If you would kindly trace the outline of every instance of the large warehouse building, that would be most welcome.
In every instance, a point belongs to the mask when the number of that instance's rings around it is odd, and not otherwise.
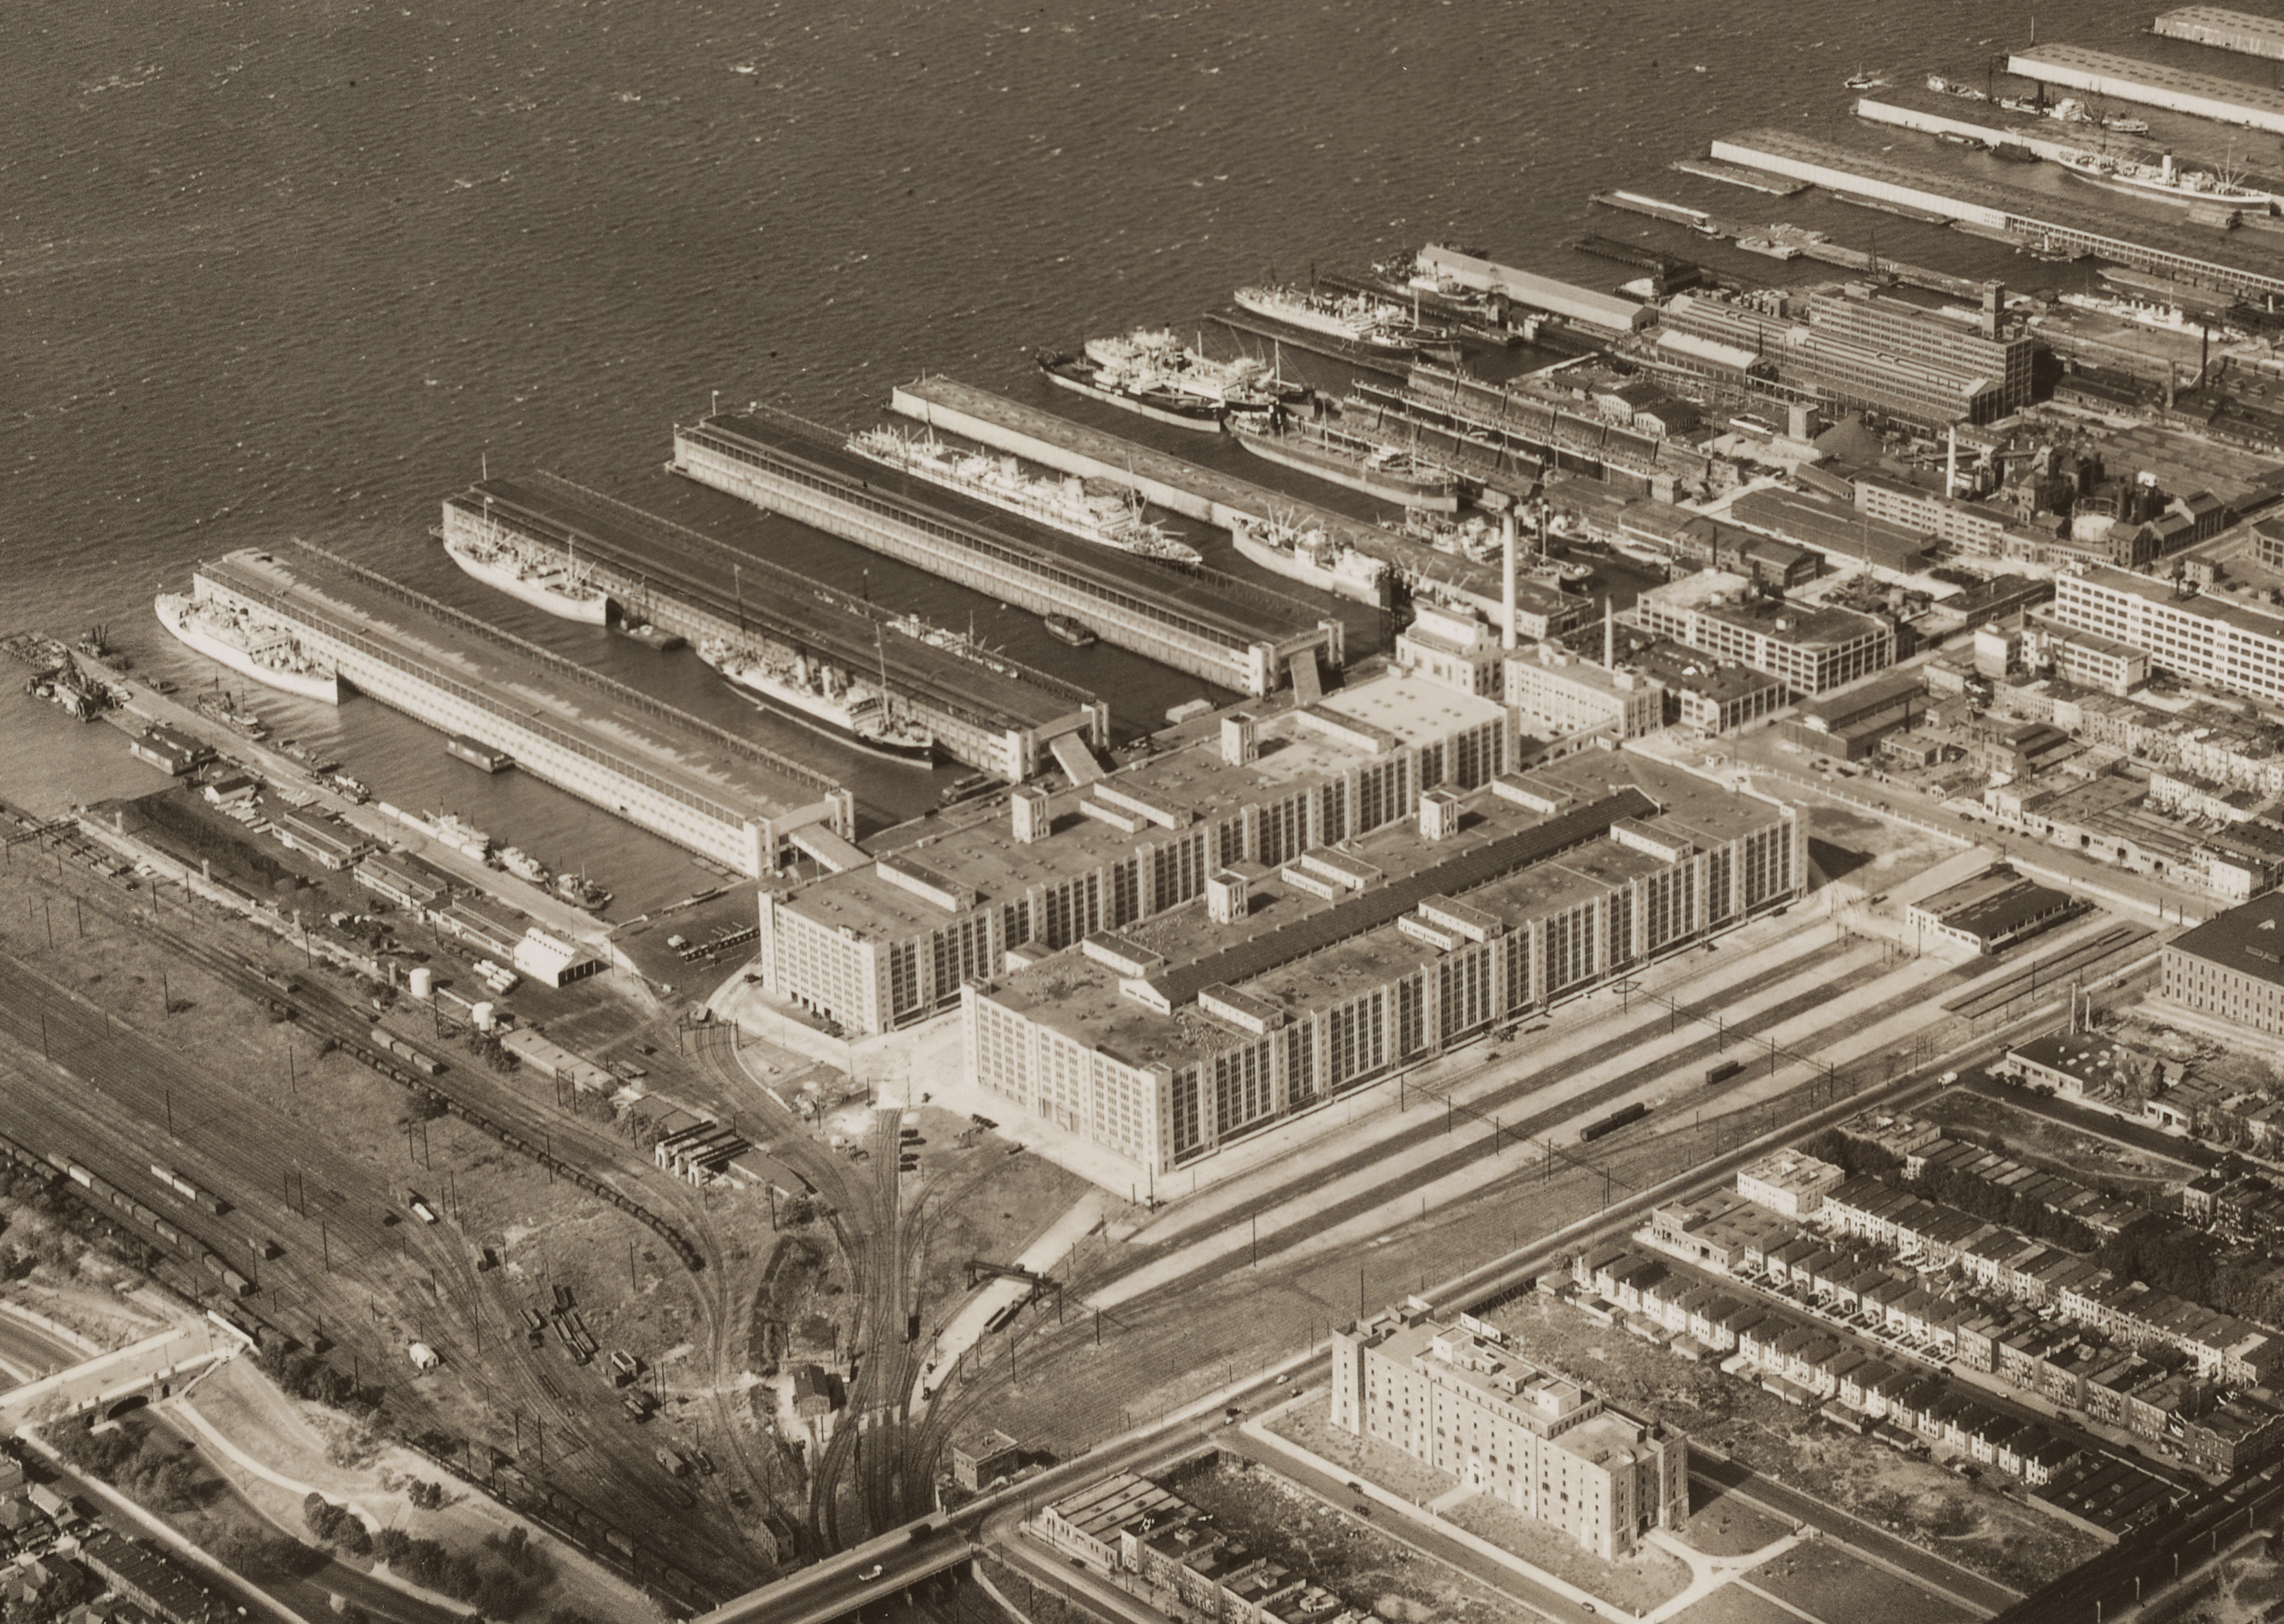
[[[1224,717],[1218,730],[1070,792],[1015,791],[1011,819],[960,829],[817,881],[762,893],[759,968],[767,988],[861,1035],[888,1030],[957,1004],[963,980],[1001,973],[1009,955],[1046,955],[1098,931],[1122,929],[1201,897],[1210,875],[1233,863],[1272,866],[1413,817],[1423,792],[1476,789],[1506,769],[1512,758],[1513,723],[1499,703],[1399,673],[1263,718]]]
[[[1138,1184],[1501,1025],[1527,1016],[1800,894],[1807,871],[1801,825],[1791,808],[1625,751],[1590,750],[1463,796],[1429,790],[1409,816],[1367,837],[1289,850],[1281,868],[1233,861],[1211,875],[1206,902],[968,982],[964,989],[968,1072],[981,1089],[1124,1159]]]
[[[2177,1003],[2273,1036],[2284,1036],[2284,893],[2272,893],[2222,913],[2166,945],[2162,956],[2163,995]]]

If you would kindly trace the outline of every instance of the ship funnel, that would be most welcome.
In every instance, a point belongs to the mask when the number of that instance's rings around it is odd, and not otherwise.
[[[1518,613],[1517,602],[1517,524],[1512,506],[1503,516],[1503,613],[1501,628],[1502,649],[1511,652],[1517,646],[1516,629]]]

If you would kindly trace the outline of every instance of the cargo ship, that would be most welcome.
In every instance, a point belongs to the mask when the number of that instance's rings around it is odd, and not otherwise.
[[[1420,343],[1401,311],[1386,302],[1358,294],[1335,295],[1286,286],[1252,286],[1237,289],[1232,298],[1241,308],[1291,326],[1341,339],[1373,350],[1399,355],[1414,353]]]
[[[270,730],[257,714],[239,707],[231,697],[216,691],[209,691],[199,695],[194,707],[198,713],[211,720],[230,727],[252,741],[260,742],[269,738]],[[63,691],[59,689],[55,695],[59,703],[65,702]]]
[[[153,603],[157,616],[170,633],[190,648],[243,675],[286,692],[337,705],[341,695],[335,668],[305,652],[293,634],[283,627],[260,621],[249,611],[231,608],[217,600],[161,593]]]
[[[561,556],[536,543],[514,537],[495,527],[491,537],[439,534],[450,558],[465,573],[479,582],[560,618],[599,627],[607,623],[608,596],[591,583],[567,548]]]
[[[1048,379],[1058,386],[1172,426],[1216,433],[1220,427],[1224,409],[1217,403],[1173,387],[1148,371],[1099,369],[1082,355],[1052,355],[1040,357],[1037,363]]]
[[[1305,527],[1291,516],[1262,519],[1239,514],[1230,528],[1233,543],[1241,556],[1281,576],[1377,606],[1385,605],[1388,567],[1384,562],[1345,544],[1317,527]]]
[[[1248,356],[1218,361],[1197,348],[1185,347],[1170,330],[1137,329],[1120,337],[1088,340],[1083,348],[1087,360],[1107,371],[1148,371],[1173,389],[1219,405],[1231,414],[1271,412],[1279,405],[1304,402],[1311,393],[1307,386],[1282,379],[1268,363]]]
[[[1283,427],[1232,418],[1231,426],[1239,443],[1252,455],[1382,499],[1446,513],[1459,510],[1459,482],[1451,474],[1422,465],[1402,448],[1377,443],[1318,422],[1301,419]]]
[[[907,434],[892,428],[878,427],[852,435],[848,447],[859,454],[1077,537],[1138,556],[1192,566],[1202,563],[1202,555],[1143,517],[1138,503],[1124,493],[1091,489],[1076,475],[1058,480],[1027,474],[1013,456],[956,450],[928,436]]]
[[[2063,168],[2094,184],[2115,191],[2188,205],[2216,204],[2267,213],[2280,200],[2276,195],[2240,185],[2225,177],[2202,170],[2177,168],[2169,152],[2155,166],[2116,159],[2082,151],[2061,152],[2056,160]]]
[[[890,709],[884,695],[862,683],[850,681],[828,666],[799,654],[760,653],[734,646],[723,638],[706,638],[697,644],[698,656],[761,707],[868,753],[909,765],[927,767],[935,756],[935,739],[930,729]]]

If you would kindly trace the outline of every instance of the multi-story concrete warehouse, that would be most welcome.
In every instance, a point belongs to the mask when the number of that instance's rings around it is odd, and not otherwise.
[[[1440,787],[1473,791],[1507,768],[1514,726],[1500,704],[1401,674],[1370,682],[1263,719],[1225,717],[1217,731],[1064,794],[1016,791],[1012,819],[958,830],[822,880],[762,894],[758,964],[767,989],[864,1035],[891,1029],[957,1003],[963,980],[1000,973],[1011,951],[1052,952],[1098,931],[1120,929],[1199,899],[1211,874],[1233,863],[1270,866],[1415,816],[1421,792]]]
[[[968,1068],[982,1089],[1127,1160],[1139,1183],[1488,1030],[1579,993],[1800,894],[1806,871],[1802,826],[1791,808],[1625,752],[1592,749],[1464,795],[1435,789],[1416,799],[1417,816],[1362,838],[1287,847],[1281,868],[1232,861],[1209,877],[1205,902],[1053,954],[1011,954],[1008,972],[977,978],[964,988]]]

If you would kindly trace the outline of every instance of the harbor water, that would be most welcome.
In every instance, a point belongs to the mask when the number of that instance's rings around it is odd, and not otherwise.
[[[1720,134],[1760,124],[1844,133],[1851,72],[1980,80],[1989,56],[2027,39],[2027,15],[1920,0],[1847,12],[1788,0],[1747,7],[1381,5],[1365,0],[1248,0],[1145,9],[886,4],[850,8],[519,0],[182,7],[145,0],[26,12],[0,54],[0,326],[7,364],[0,458],[0,630],[107,626],[140,664],[191,688],[214,674],[161,633],[149,606],[201,557],[305,535],[848,779],[871,826],[921,810],[950,776],[865,761],[753,711],[699,662],[550,618],[459,576],[428,535],[441,498],[480,475],[545,467],[691,523],[748,527],[779,561],[955,628],[1108,697],[1122,735],[1148,728],[1203,686],[1108,646],[1068,650],[1025,615],[665,475],[671,425],[756,399],[842,428],[880,420],[895,382],[938,369],[1353,512],[1382,511],[1198,436],[1046,389],[1030,356],[1136,324],[1193,328],[1240,283],[1363,265],[1441,238],[1597,287],[1627,273],[1566,246],[1592,230],[1769,276],[1813,275],[1587,205],[1590,191],[1627,186],[1746,219],[1786,219],[1968,275],[2051,283],[2058,271],[1985,242],[1814,199],[1771,199],[1665,169]],[[450,808],[557,865],[586,865],[630,914],[700,883],[683,853],[510,771],[490,777],[445,755],[441,735],[363,699],[328,707],[259,694],[274,732],[332,756],[399,805]],[[7,685],[0,699],[0,793],[41,805],[157,787],[109,729],[76,727]],[[2142,12],[2068,0],[2039,8],[2040,36],[2186,62],[2259,82],[2268,66],[2139,35]],[[1379,646],[1382,629],[1352,609],[1351,646]],[[1984,163],[1926,144],[1928,163]]]

